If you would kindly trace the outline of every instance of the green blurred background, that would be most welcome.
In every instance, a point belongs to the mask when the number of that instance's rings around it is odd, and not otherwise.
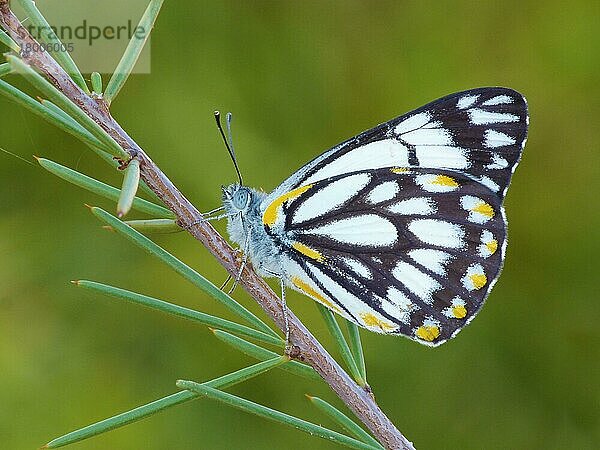
[[[434,350],[403,339],[363,333],[369,381],[383,409],[418,449],[524,449],[595,448],[600,440],[598,288],[600,157],[598,153],[600,109],[600,6],[594,1],[433,2],[373,1],[245,2],[167,1],[152,37],[152,73],[132,77],[113,106],[113,115],[199,208],[208,210],[220,204],[220,185],[234,181],[234,172],[214,126],[213,109],[234,111],[234,140],[247,184],[270,190],[302,164],[341,140],[448,93],[479,86],[500,85],[519,89],[529,100],[531,119],[530,138],[506,202],[510,226],[510,242],[504,273],[478,318],[454,340]],[[216,340],[207,329],[161,314],[82,292],[68,283],[80,277],[113,284],[228,317],[228,313],[181,278],[117,236],[103,230],[82,204],[92,203],[114,210],[114,206],[15,158],[0,154],[0,421],[0,448],[35,449],[55,436],[175,391],[175,379],[207,380],[253,362]],[[75,449],[335,448],[332,444],[231,409],[211,401],[197,401],[71,447]],[[42,155],[117,185],[121,181],[83,145],[1,97],[0,146],[24,157]],[[237,394],[327,426],[333,426],[306,401],[305,392],[339,403],[327,387],[276,370],[231,390]],[[196,241],[182,233],[156,239],[218,285],[226,274]],[[331,344],[315,306],[308,299],[291,293],[290,306],[330,348]],[[234,296],[257,312],[258,308],[239,288]]]

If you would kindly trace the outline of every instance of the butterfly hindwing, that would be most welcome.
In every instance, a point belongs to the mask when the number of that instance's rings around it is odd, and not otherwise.
[[[373,331],[402,334],[429,345],[439,345],[451,337],[475,316],[499,273],[502,263],[505,238],[505,223],[498,195],[472,178],[453,171],[422,169],[385,168],[341,175],[317,182],[285,204],[283,233],[273,233],[273,237],[284,250],[285,257],[284,270],[288,284],[358,324]]]

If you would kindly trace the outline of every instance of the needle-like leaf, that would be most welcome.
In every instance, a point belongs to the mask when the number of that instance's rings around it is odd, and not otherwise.
[[[364,450],[373,450],[378,448],[359,441],[350,437],[304,420],[253,402],[208,386],[190,381],[179,380],[176,385],[180,388],[190,390],[198,394],[214,400],[217,400],[235,408],[281,424],[286,425],[344,446],[350,448]]]
[[[12,71],[10,64],[6,63],[2,63],[4,64],[0,64],[0,78],[5,76],[6,75],[11,73]]]
[[[50,441],[42,448],[56,448],[77,442],[140,420],[166,409],[189,401],[198,398],[199,394],[191,391],[185,390],[160,399],[74,431]],[[262,362],[206,382],[205,385],[216,388],[224,389],[257,376],[273,368],[285,363],[290,360],[285,356],[279,356],[266,361]]]
[[[124,170],[124,178],[120,194],[117,205],[117,217],[123,217],[128,213],[136,196],[140,181],[140,161],[134,157],[128,162],[127,166]]]
[[[355,360],[343,334],[332,312],[326,307],[320,303],[315,302],[321,313],[329,331],[337,345],[341,355],[355,380],[360,386],[365,386],[366,382],[362,377]]]
[[[118,94],[130,75],[151,32],[164,0],[151,0],[140,21],[119,63],[107,85],[104,95],[105,100],[109,105]],[[138,31],[143,34],[138,37]]]
[[[214,329],[213,332],[217,338],[237,349],[249,356],[261,360],[267,360],[277,355],[274,352],[247,341],[239,337],[225,331]],[[282,367],[282,369],[299,376],[315,380],[321,380],[320,376],[310,366],[296,361],[292,361],[289,363]]]
[[[358,367],[359,372],[363,380],[367,381],[366,372],[366,368],[364,356],[360,335],[359,327],[355,324],[347,320],[345,320],[348,329],[349,341],[350,348],[355,361]]]
[[[88,176],[69,168],[47,159],[41,158],[37,158],[38,163],[45,169],[57,176],[71,183],[96,194],[114,201],[118,201],[120,194],[120,190]],[[132,208],[140,212],[155,216],[169,217],[173,217],[172,212],[161,206],[140,198],[135,198],[132,204]]]
[[[84,280],[73,281],[74,285],[112,297],[144,306],[194,321],[206,326],[214,328],[218,328],[254,339],[264,343],[283,347],[283,340],[246,326],[224,319],[197,311],[141,294],[100,283]]]
[[[174,219],[150,219],[146,220],[129,220],[124,222],[134,229],[144,234],[166,234],[182,232],[183,230]],[[113,229],[109,226],[103,226],[111,231]]]
[[[181,275],[236,314],[258,329],[267,333],[278,337],[279,336],[261,320],[256,316],[193,269],[159,246],[155,243],[120,220],[98,207],[92,207],[91,210],[94,215],[102,221],[113,228],[118,233],[122,235],[149,253],[158,258]]]
[[[48,44],[48,48],[53,49],[51,52],[54,58],[71,77],[78,86],[87,93],[90,92],[80,71],[63,44],[39,10],[33,0],[19,0],[20,3],[30,22],[44,35],[39,37]]]
[[[93,92],[98,95],[102,94],[103,85],[102,78],[101,74],[97,72],[93,72],[91,75],[91,81]]]
[[[337,423],[348,432],[361,441],[380,449],[384,449],[384,447],[375,439],[364,430],[356,423],[336,408],[327,402],[317,397],[306,395],[306,396],[311,402],[314,405]]]
[[[106,150],[115,156],[126,158],[130,157],[109,134],[97,123],[60,91],[37,72],[19,58],[13,55],[6,55],[6,59],[11,65],[15,72],[21,73],[28,82],[75,120],[106,146]]]
[[[18,53],[20,52],[20,47],[16,44],[12,38],[1,29],[0,30],[0,43],[1,43],[5,45],[15,52]]]

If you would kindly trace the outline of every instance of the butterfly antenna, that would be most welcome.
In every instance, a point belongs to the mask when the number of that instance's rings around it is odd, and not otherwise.
[[[234,165],[239,181],[240,185],[243,185],[243,181],[241,173],[238,166],[233,146],[231,130],[231,113],[227,113],[226,117],[227,127],[229,138],[229,142],[226,137],[221,123],[221,116],[219,111],[215,111],[214,114],[217,126],[227,149]]]

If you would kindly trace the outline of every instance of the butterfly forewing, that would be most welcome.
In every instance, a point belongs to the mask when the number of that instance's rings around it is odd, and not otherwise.
[[[512,89],[492,87],[475,89],[453,94],[435,101],[404,115],[382,124],[342,143],[319,156],[297,171],[269,195],[269,199],[273,199],[297,187],[344,173],[388,167],[420,167],[458,170],[471,175],[503,198],[526,141],[528,122],[527,104],[523,96]]]

